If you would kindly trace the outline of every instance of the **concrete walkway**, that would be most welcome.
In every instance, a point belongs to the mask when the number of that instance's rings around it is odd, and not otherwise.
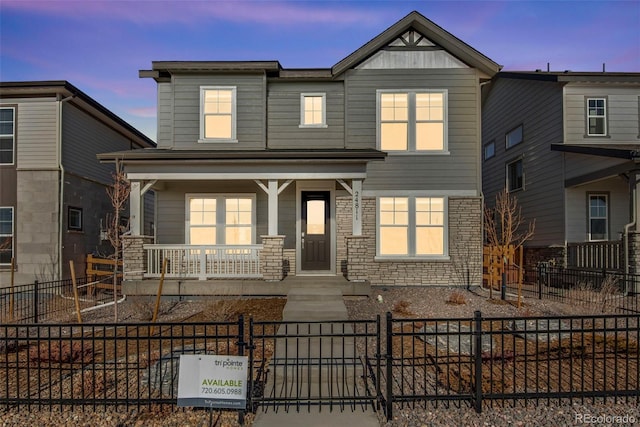
[[[284,338],[275,339],[274,355],[270,364],[270,372],[265,388],[265,397],[287,397],[310,398],[364,395],[359,378],[359,360],[354,353],[354,337],[339,338],[324,335],[332,334],[353,334],[352,325],[329,322],[340,320],[349,320],[341,289],[317,287],[292,288],[288,293],[287,302],[283,311],[283,322],[295,322],[281,325],[276,333]],[[328,405],[300,405],[299,410],[295,403],[290,403],[287,411],[282,405],[278,408],[259,408],[253,425],[257,427],[320,426],[378,427],[380,423],[371,405],[345,404],[342,409],[339,403],[334,403],[332,407]]]

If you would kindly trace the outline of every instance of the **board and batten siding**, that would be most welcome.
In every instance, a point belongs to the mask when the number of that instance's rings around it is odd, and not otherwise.
[[[132,148],[130,139],[70,103],[63,103],[62,133],[62,155],[65,172],[74,174],[106,184],[111,184],[113,180],[112,174],[115,170],[113,164],[101,164],[95,156],[100,153],[128,150]]]
[[[496,194],[505,188],[507,163],[523,158],[524,189],[510,193],[516,198],[526,222],[536,221],[535,235],[528,243],[533,246],[543,246],[564,243],[564,206],[563,155],[559,152],[551,151],[550,144],[562,142],[562,89],[559,83],[518,79],[500,78],[494,82],[490,93],[483,106],[483,116],[482,131],[483,145],[495,141],[495,156],[487,160],[483,160],[483,191],[487,206],[494,206]],[[520,125],[523,125],[523,142],[506,150],[505,139],[506,133]]]
[[[609,217],[609,240],[618,240],[623,232],[625,224],[629,222],[629,206],[628,185],[621,177],[613,177],[609,179],[566,189],[566,193],[567,219],[566,232],[566,238],[568,242],[583,242],[588,241],[588,194],[607,194],[609,205],[608,213]]]
[[[58,102],[53,98],[39,98],[34,100],[26,99],[11,99],[10,104],[18,105],[16,120],[16,164],[18,170],[35,170],[42,169],[49,170],[58,168],[57,128],[57,114]]]
[[[636,144],[640,143],[639,115],[640,87],[605,85],[600,86],[574,85],[566,85],[564,92],[565,114],[565,143],[570,144],[608,143],[613,144]],[[595,97],[606,98],[607,110],[607,136],[602,137],[596,136],[587,136],[586,121],[586,98]]]
[[[170,82],[159,82],[157,85],[157,95],[158,99],[157,106],[157,148],[164,149],[169,149],[173,147],[173,123],[172,119],[173,105],[173,94],[172,90],[173,86]]]
[[[299,149],[310,148],[321,149],[344,148],[344,84],[340,81],[329,83],[310,83],[270,82],[268,88],[268,132],[267,139],[269,148],[276,149]],[[301,97],[303,93],[325,94],[326,100],[326,127],[300,127],[301,121]]]
[[[377,118],[376,114],[377,90],[386,89],[446,89],[448,93],[448,154],[419,155],[389,155],[384,162],[372,162],[368,165],[367,178],[363,184],[365,190],[401,189],[406,190],[469,190],[479,192],[481,185],[478,181],[479,156],[480,152],[479,118],[479,84],[476,69],[415,69],[351,70],[346,73],[345,80],[346,104],[346,147],[350,149],[367,149],[376,148]]]
[[[173,77],[173,141],[172,148],[179,149],[231,150],[246,149],[265,149],[266,79],[263,74],[243,74],[225,75],[221,74],[205,76],[193,75],[177,75]],[[236,131],[237,143],[225,143],[221,142],[199,143],[200,131],[200,90],[201,86],[231,86],[236,87]],[[170,101],[163,99],[164,103]]]

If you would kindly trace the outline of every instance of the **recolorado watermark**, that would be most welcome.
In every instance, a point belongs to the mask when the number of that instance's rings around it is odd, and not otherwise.
[[[598,425],[607,424],[635,425],[638,420],[635,416],[627,414],[625,415],[594,414],[585,413],[575,413],[575,424],[594,424]]]

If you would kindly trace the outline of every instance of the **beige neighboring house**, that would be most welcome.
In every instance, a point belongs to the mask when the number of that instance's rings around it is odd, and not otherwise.
[[[500,66],[417,12],[412,12],[333,66],[316,69],[286,69],[277,61],[154,61],[150,70],[141,70],[139,76],[157,81],[158,105],[158,145],[156,149],[113,152],[98,156],[103,162],[121,161],[132,184],[132,234],[125,243],[125,292],[154,292],[164,258],[168,260],[166,293],[207,293],[222,289],[246,293],[281,293],[290,277],[311,283],[326,279],[394,286],[462,284],[468,268],[472,282],[479,283],[482,251],[481,146],[481,85],[499,72]],[[156,236],[146,236],[140,224],[139,200],[150,188],[156,192]]]
[[[65,81],[29,81],[25,82],[0,82],[0,288],[10,285],[11,257],[15,259],[14,282],[20,284],[69,278],[69,260],[74,260],[77,275],[84,276],[86,254],[97,252],[108,254],[111,250],[109,244],[101,238],[107,213],[112,210],[105,188],[112,182],[113,166],[100,164],[95,157],[97,153],[113,150],[141,149],[155,147],[154,142],[73,85]],[[144,221],[147,232],[151,232],[152,206],[149,206],[148,220]]]

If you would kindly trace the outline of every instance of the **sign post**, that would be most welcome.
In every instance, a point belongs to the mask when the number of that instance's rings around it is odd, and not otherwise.
[[[177,406],[182,407],[186,406],[234,409],[244,411],[246,407],[248,360],[247,356],[199,355],[182,355],[180,357],[180,366],[178,382],[178,391]]]

